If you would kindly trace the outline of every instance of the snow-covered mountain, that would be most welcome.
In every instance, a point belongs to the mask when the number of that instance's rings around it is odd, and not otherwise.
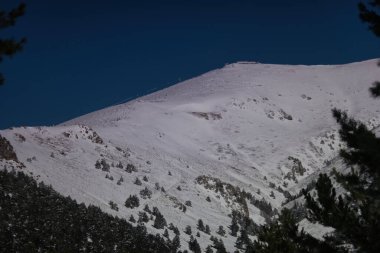
[[[228,216],[234,209],[247,215],[257,224],[263,224],[269,214],[256,202],[263,199],[278,210],[290,195],[295,195],[321,172],[340,165],[337,156],[341,145],[337,132],[337,127],[330,110],[335,107],[346,110],[353,116],[377,128],[380,124],[378,101],[369,98],[368,86],[380,78],[377,59],[344,65],[324,66],[278,65],[243,62],[232,64],[127,103],[100,110],[53,127],[28,127],[14,128],[0,131],[0,135],[6,138],[14,148],[19,161],[1,160],[0,167],[21,170],[46,183],[65,196],[69,195],[78,201],[99,206],[103,211],[128,219],[132,213],[136,219],[147,203],[150,208],[157,206],[168,223],[172,223],[182,231],[190,224],[195,235],[198,218],[210,226],[211,234],[222,238],[228,250],[233,251],[236,238],[228,234],[222,237],[215,233],[221,225],[227,232],[232,218]],[[140,197],[140,207],[131,209],[124,206],[125,199],[134,194]],[[198,241],[203,249],[210,244],[210,235],[201,232]],[[152,228],[153,221],[149,221],[146,226],[151,233],[161,233],[165,230]],[[181,231],[182,248],[186,249],[189,236]],[[140,193],[145,187],[152,193],[150,197],[143,198]],[[109,201],[113,201],[119,208],[118,212],[110,208]],[[137,177],[142,185],[134,184]],[[171,239],[174,232],[169,231]]]

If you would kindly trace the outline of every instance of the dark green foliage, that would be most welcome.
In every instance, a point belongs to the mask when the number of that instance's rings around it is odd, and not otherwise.
[[[150,220],[149,219],[148,215],[144,212],[139,212],[138,215],[139,216],[138,223],[146,223]]]
[[[205,229],[203,222],[201,219],[198,220],[197,229],[203,232]]]
[[[121,176],[117,182],[117,185],[121,185],[121,184],[124,180],[122,176]]]
[[[147,176],[144,176],[143,179],[143,181],[148,182],[148,180]]]
[[[359,3],[359,15],[362,21],[367,23],[369,27],[369,28],[376,36],[380,36],[380,16],[378,12],[380,5],[380,1],[378,0],[371,0],[370,3],[370,7],[366,4],[362,2]]]
[[[26,6],[23,2],[15,8],[8,12],[4,11],[5,10],[0,10],[0,30],[8,28],[15,25],[16,21],[19,17],[23,16],[25,12]],[[24,38],[18,41],[12,38],[13,39],[0,39],[0,62],[2,62],[4,57],[4,56],[11,57],[16,53],[22,50],[25,43],[26,43],[26,39]],[[4,84],[5,80],[5,79],[1,73],[0,74],[0,85]]]
[[[112,201],[109,201],[110,208],[116,211],[119,211],[119,209],[117,205],[117,204]]]
[[[140,196],[144,199],[151,198],[152,193],[146,186],[144,189],[140,191]]]
[[[308,193],[304,192],[305,197],[307,205],[310,214],[309,216],[313,218],[312,221],[318,221],[322,220],[330,224],[331,224],[336,217],[333,217],[337,214],[338,210],[335,210],[336,206],[335,205],[336,192],[329,177],[325,174],[320,174],[318,180],[316,184],[316,188],[318,195],[317,201]]]
[[[129,219],[130,222],[135,223],[136,221],[133,215],[131,215]]]
[[[185,203],[185,205],[191,207],[192,205],[191,201],[187,200]]]
[[[238,221],[237,212],[233,211],[232,213],[232,217],[231,224],[229,227],[230,231],[230,235],[236,237],[237,235],[238,229],[239,231]]]
[[[172,241],[172,248],[176,250],[180,247],[180,241],[179,234],[176,234]]]
[[[171,223],[170,223],[168,227],[168,229],[173,231],[174,234],[179,235],[180,235],[180,232],[178,228],[176,227]]]
[[[206,249],[205,253],[213,253],[213,249],[212,249],[211,245],[208,245],[206,248]]]
[[[163,236],[167,238],[169,238],[169,233],[167,229],[165,229],[164,232]]]
[[[148,205],[147,204],[145,205],[143,210],[146,212],[150,214],[151,212],[151,210],[150,210]]]
[[[201,253],[201,249],[196,239],[192,236],[190,238],[189,244],[189,248],[192,252],[197,253]]]
[[[336,230],[336,239],[340,244],[349,243],[353,245],[358,252],[380,252],[380,240],[379,240],[380,228],[380,139],[363,124],[347,116],[347,114],[334,108],[333,115],[341,127],[340,132],[341,139],[346,143],[347,149],[341,151],[341,155],[344,159],[347,165],[352,167],[351,173],[343,174],[333,171],[338,182],[350,193],[343,196],[336,197],[335,189],[332,185],[331,180],[327,175],[320,175],[316,186],[317,194],[317,200],[313,199],[309,194],[305,194],[307,207],[310,208],[309,217],[325,225],[334,227]]]
[[[241,229],[238,237],[235,244],[235,247],[239,249],[243,249],[245,245],[251,245],[252,242],[251,241],[248,236],[247,231],[245,229]]]
[[[142,185],[142,183],[137,176],[134,182],[135,185],[140,185],[138,186]]]
[[[157,210],[158,211],[154,212],[155,218],[153,226],[154,227],[157,229],[163,229],[166,225],[167,227],[167,223],[166,220],[162,214]]]
[[[128,208],[132,208],[132,209],[139,206],[139,198],[135,195],[130,195],[125,202],[125,206]]]
[[[217,231],[215,232],[218,234],[222,236],[225,236],[226,232],[223,226],[220,225]]]
[[[370,30],[378,37],[380,37],[380,17],[379,13],[380,5],[380,1],[378,0],[372,0],[369,5],[362,2],[359,3],[359,15],[362,21],[368,24]],[[380,82],[376,80],[373,84],[373,85],[369,90],[372,96],[376,98],[380,96]]]
[[[207,234],[210,234],[211,230],[210,232],[210,228],[208,224],[207,226],[206,224],[204,232]]]
[[[193,234],[192,233],[192,230],[190,225],[187,225],[184,232],[189,235]]]
[[[277,210],[273,208],[272,207],[270,203],[268,202],[263,198],[260,200],[256,199],[252,197],[250,200],[250,203],[259,209],[260,209],[261,213],[262,216],[268,221],[275,215],[277,214]]]
[[[96,161],[95,166],[96,169],[101,169],[102,171],[109,172],[110,170],[110,166],[106,161],[105,159],[101,159],[100,161],[98,160]]]
[[[225,248],[223,240],[221,239],[218,240],[217,238],[213,237],[209,239],[212,241],[213,241],[213,246],[216,250],[216,253],[227,253],[226,249]]]
[[[291,253],[312,252],[329,253],[338,252],[337,250],[326,243],[319,241],[299,230],[295,218],[290,210],[284,208],[277,220],[271,224],[261,227],[257,234],[258,240],[254,242],[254,246],[248,244],[245,252],[252,252],[253,247],[256,253]],[[242,241],[247,240],[243,234]]]
[[[42,183],[37,184],[32,178],[20,173],[0,171],[0,252],[115,252],[115,248],[119,252],[175,252],[172,245],[159,236],[147,234],[144,226],[134,227],[124,220],[104,213],[97,207],[91,206],[87,207],[83,204],[78,204],[69,197],[63,197],[50,188]]]
[[[134,166],[136,165],[131,164],[127,164],[127,167],[126,165],[125,171],[129,173],[136,172],[138,171],[136,167]]]

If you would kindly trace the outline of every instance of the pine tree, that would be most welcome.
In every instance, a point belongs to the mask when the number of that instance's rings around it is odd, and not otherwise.
[[[140,185],[138,186],[142,185],[142,183],[137,176],[134,182],[135,185]]]
[[[184,232],[189,235],[193,234],[192,233],[191,226],[189,225],[187,225]]]
[[[144,189],[140,191],[140,196],[144,199],[149,198],[150,200],[152,193],[146,186]]]
[[[300,232],[298,227],[297,222],[291,210],[287,209],[283,209],[278,219],[272,223],[261,227],[258,232],[257,236],[258,240],[254,242],[254,246],[248,244],[246,248],[246,253],[254,247],[256,253],[292,253],[315,252],[328,253],[339,252],[337,249],[324,242],[321,242],[307,234],[302,229]],[[240,246],[244,243],[239,242]]]
[[[223,226],[221,224],[218,228],[217,233],[218,234],[222,236],[225,236],[226,232]]]
[[[239,226],[238,226],[236,217],[237,216],[233,215],[231,223],[230,227],[229,225],[230,231],[230,235],[236,237],[237,235],[238,229],[239,231]]]
[[[203,222],[201,219],[198,220],[197,229],[203,232],[205,229]]]
[[[139,206],[139,198],[135,195],[130,195],[125,202],[125,206],[128,208],[132,208],[132,209]]]
[[[221,240],[215,240],[213,241],[214,245],[215,250],[216,248],[216,253],[227,253],[223,240],[219,239]]]
[[[173,249],[175,249],[175,252],[180,246],[180,239],[178,234],[176,234],[173,239],[172,241]]]
[[[206,248],[206,249],[205,253],[213,253],[213,250],[211,245],[208,245]]]
[[[167,223],[163,215],[159,212],[157,214],[156,212],[156,217],[154,221],[153,227],[155,227],[157,229],[163,229],[166,225],[167,227]]]
[[[13,39],[0,39],[0,63],[4,57],[11,57],[18,52],[22,50],[26,42],[26,38],[22,38],[22,39],[18,41],[12,38]],[[0,30],[8,28],[15,25],[16,21],[19,17],[23,16],[25,12],[26,6],[23,2],[15,8],[8,12],[0,10]],[[0,72],[0,85],[4,84],[5,80],[4,76]]]
[[[246,230],[245,229],[241,229],[240,232],[240,234],[237,239],[235,243],[235,247],[241,249],[245,248],[244,247],[244,246],[252,244],[251,243],[251,242],[249,238]]]
[[[190,250],[195,253],[201,253],[201,249],[196,239],[192,236],[190,236],[189,247]]]
[[[150,209],[149,208],[148,204],[145,205],[143,210],[148,213],[152,213]]]
[[[129,219],[130,222],[135,223],[136,221],[133,215],[131,215]]]
[[[165,229],[164,232],[163,236],[167,238],[169,238],[169,233],[167,229]]]
[[[112,201],[109,201],[110,208],[116,211],[119,211],[119,209],[116,203]]]
[[[208,224],[207,226],[206,224],[204,232],[207,234],[210,234],[211,230],[210,232],[210,228]]]
[[[145,223],[149,221],[149,219],[148,215],[144,212],[139,212],[138,215],[139,216],[138,223]]]
[[[320,242],[302,233],[297,233],[297,226],[292,218],[287,215],[281,214],[282,222],[277,222],[260,230],[258,237],[259,241],[255,242],[255,249],[258,253],[263,252],[277,252],[280,247],[282,252],[347,252],[345,245],[353,245],[353,251],[369,253],[380,252],[380,242],[379,238],[380,230],[380,139],[362,123],[350,117],[344,112],[334,108],[333,115],[340,126],[339,135],[348,148],[341,150],[340,155],[351,169],[351,173],[343,174],[336,171],[332,173],[336,181],[347,191],[338,196],[332,182],[331,178],[324,173],[319,176],[316,186],[316,199],[305,190],[303,192],[308,210],[308,218],[321,224],[335,228],[334,236],[326,237],[324,242]],[[378,13],[380,6],[380,0],[372,0],[369,4],[359,3],[360,18],[369,25],[369,29],[380,38],[380,17]],[[380,82],[375,82],[369,90],[374,98],[380,97]]]

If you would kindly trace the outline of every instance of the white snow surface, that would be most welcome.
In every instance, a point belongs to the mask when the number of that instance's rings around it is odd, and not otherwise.
[[[191,224],[194,233],[199,218],[209,225],[214,236],[219,225],[223,225],[226,231],[232,220],[228,217],[234,207],[222,196],[194,182],[198,176],[206,175],[240,187],[258,199],[264,198],[278,209],[285,200],[284,195],[269,183],[295,194],[322,171],[329,169],[336,159],[341,145],[337,131],[338,127],[331,114],[332,107],[347,110],[349,114],[376,128],[379,124],[379,102],[369,96],[368,88],[375,81],[380,79],[380,72],[375,59],[362,62],[333,66],[276,65],[244,62],[232,64],[127,103],[103,109],[69,121],[57,126],[45,127],[24,127],[1,130],[0,134],[8,139],[14,147],[19,159],[26,167],[21,169],[39,180],[51,185],[55,190],[80,202],[96,205],[108,213],[129,219],[132,213],[137,220],[137,214],[147,203],[150,207],[157,206],[168,222],[177,225],[182,232],[186,226]],[[153,192],[152,199],[140,199],[140,207],[133,209],[125,208],[124,203],[129,194],[138,194],[146,186]],[[104,158],[109,164],[121,162],[124,167],[129,163],[135,164],[139,172],[127,173],[123,169],[112,167],[108,173],[95,168],[96,161]],[[292,166],[290,156],[299,160],[306,171],[295,175],[296,180],[285,179]],[[250,217],[258,224],[266,223],[257,208],[248,203]],[[236,238],[228,235],[222,238],[228,250],[233,251]],[[210,236],[201,232],[201,237],[197,239],[203,249],[211,243]],[[188,199],[193,203],[184,214],[178,207],[178,203],[184,204]],[[181,232],[181,246],[186,249],[189,236]],[[103,145],[91,140],[94,131],[104,140]],[[111,199],[121,208],[117,213],[108,204]],[[166,193],[155,189],[155,182],[166,189]],[[152,233],[164,233],[150,226],[153,221],[147,226]],[[139,186],[132,184],[137,176],[143,184]],[[0,165],[11,167],[10,162],[0,161]],[[121,176],[124,180],[120,186],[116,183]],[[104,178],[106,174],[113,177],[114,181]],[[149,182],[142,181],[143,176],[147,176]],[[206,201],[207,196],[211,197],[211,202]],[[270,196],[272,190],[275,198]]]

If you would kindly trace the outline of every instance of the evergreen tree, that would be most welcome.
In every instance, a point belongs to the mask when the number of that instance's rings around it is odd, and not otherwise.
[[[150,209],[149,208],[148,204],[145,205],[143,210],[148,213],[152,213]]]
[[[23,16],[25,12],[26,6],[23,2],[16,7],[8,12],[0,9],[0,30],[8,28],[15,25],[16,21],[19,17]],[[18,41],[12,38],[13,39],[0,39],[0,62],[3,61],[4,57],[12,57],[16,53],[22,50],[26,42],[25,37]],[[0,85],[4,84],[5,80],[4,76],[0,72]]]
[[[246,230],[245,229],[241,229],[240,232],[240,234],[237,239],[235,243],[235,247],[241,249],[245,248],[244,247],[244,246],[249,245],[251,244],[251,240],[249,238]]]
[[[159,211],[156,215],[153,226],[154,227],[157,229],[163,229],[167,224],[167,223],[163,215],[162,215]]]
[[[283,209],[278,219],[272,223],[264,226],[259,229],[257,236],[258,240],[254,242],[254,247],[248,244],[245,252],[249,252],[254,248],[256,253],[294,253],[313,252],[328,253],[339,252],[337,249],[324,242],[321,242],[307,234],[302,229],[300,232],[298,227],[297,222],[292,212],[288,209]]]
[[[189,225],[187,225],[184,232],[189,235],[193,234],[192,233],[191,226]]]
[[[198,220],[197,229],[203,232],[205,229],[203,222],[201,219]]]
[[[212,249],[211,245],[208,245],[206,248],[206,249],[205,253],[213,253],[213,249]]]
[[[208,224],[207,226],[206,224],[204,232],[207,234],[210,234],[211,230],[210,232],[210,228]]]
[[[169,238],[169,233],[167,229],[165,229],[164,232],[163,236],[167,238]]]
[[[134,227],[125,220],[104,213],[97,207],[77,203],[69,197],[64,197],[60,195],[51,188],[42,183],[38,183],[32,178],[22,173],[8,172],[0,169],[0,252],[120,252],[129,252],[133,253],[148,252],[176,252],[177,248],[158,235],[149,235],[144,226]]]
[[[238,229],[239,231],[239,225],[238,227],[236,215],[235,216],[233,212],[231,223],[230,227],[229,225],[230,231],[230,235],[236,237],[237,235]]]
[[[138,223],[145,223],[149,221],[149,219],[148,215],[144,212],[139,212],[138,215],[139,216]]]
[[[220,239],[220,240],[217,239],[213,241],[214,245],[215,250],[216,248],[216,253],[227,253],[223,240]]]
[[[218,234],[222,236],[225,236],[226,232],[223,226],[220,225],[218,228],[217,233]]]
[[[116,203],[112,201],[109,201],[110,208],[116,211],[120,210],[119,209]]]
[[[176,234],[173,239],[172,242],[172,248],[176,250],[180,247],[180,241],[179,234]]]
[[[132,209],[139,206],[139,198],[135,195],[130,195],[125,202],[125,206],[128,208],[132,208]]]
[[[150,200],[152,193],[146,186],[144,189],[140,191],[140,196],[144,199],[149,198]]]
[[[196,239],[192,236],[190,236],[189,247],[190,250],[195,253],[201,253],[201,249]]]
[[[134,182],[135,185],[140,185],[138,186],[142,185],[142,183],[137,176]]]

